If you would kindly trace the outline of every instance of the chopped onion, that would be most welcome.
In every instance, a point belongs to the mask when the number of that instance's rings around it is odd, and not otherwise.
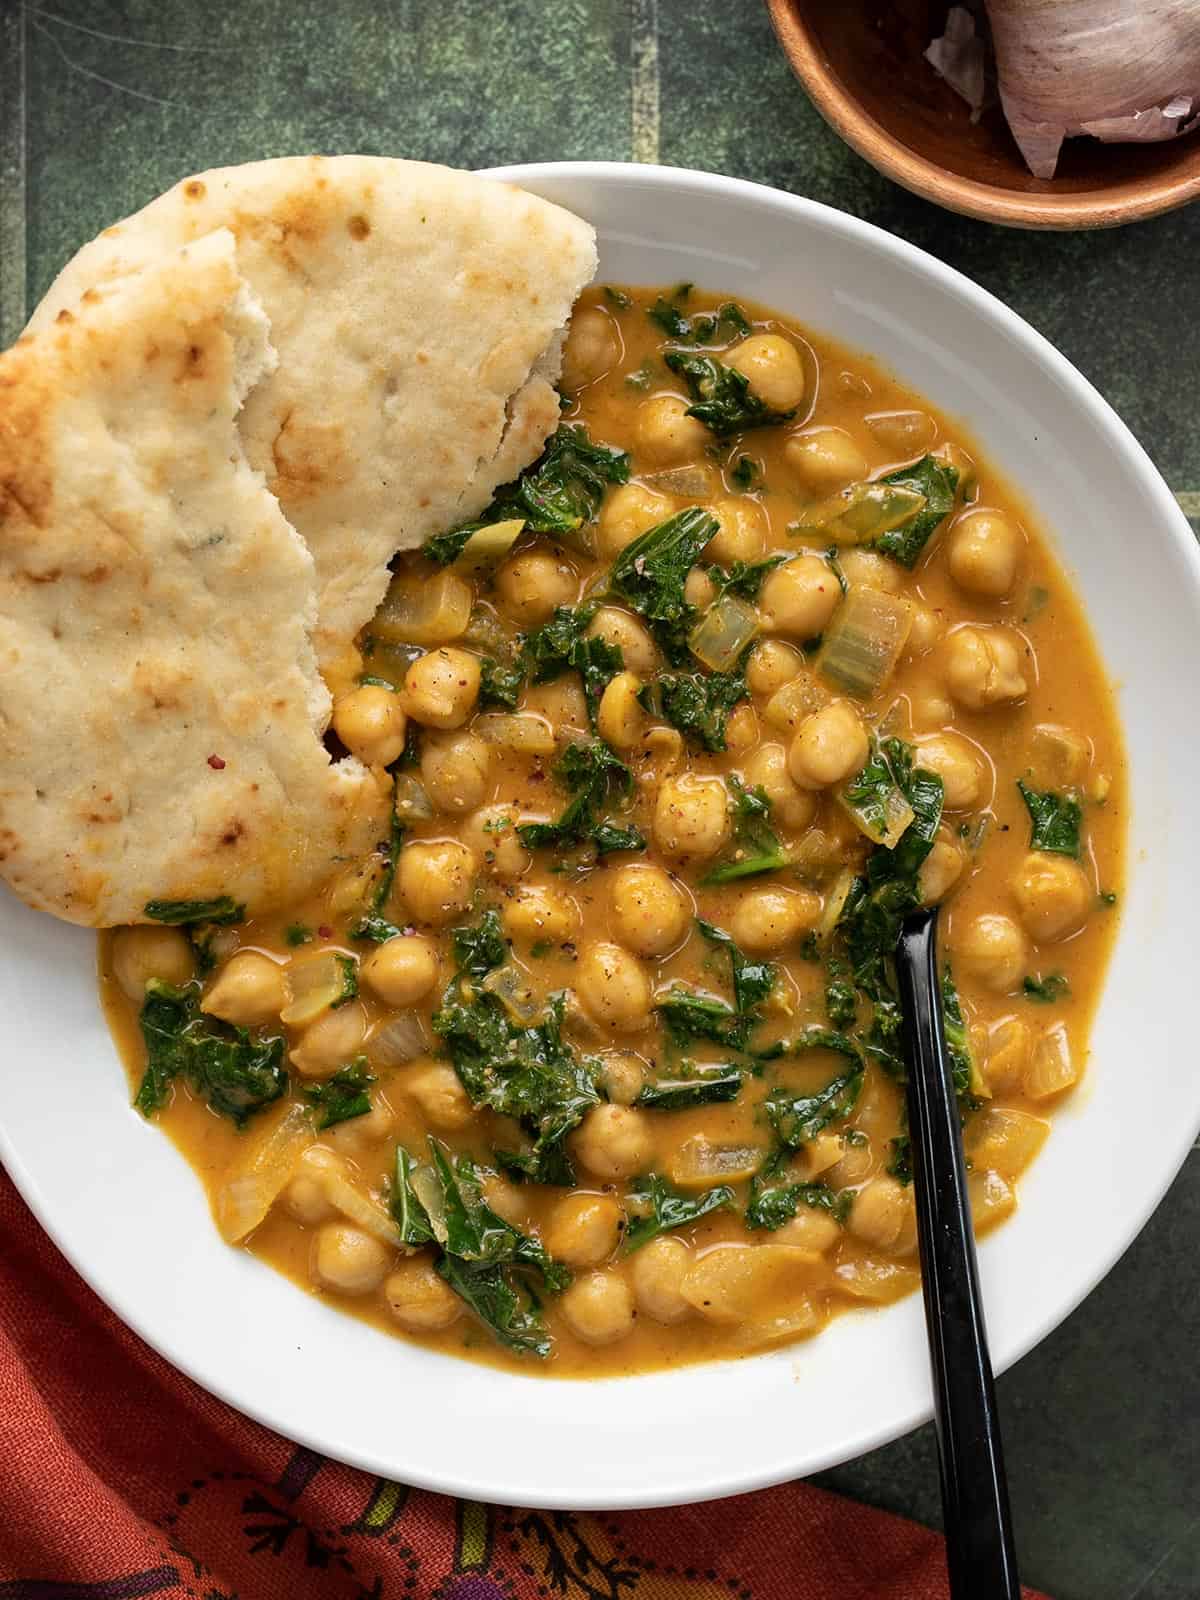
[[[342,873],[334,882],[326,897],[326,905],[331,918],[335,920],[350,916],[364,907],[381,880],[384,869],[383,859],[376,851],[362,862]]]
[[[292,1176],[303,1152],[316,1141],[312,1119],[306,1106],[293,1102],[258,1141],[232,1175],[226,1178],[216,1195],[215,1210],[218,1228],[224,1240],[231,1245],[240,1242],[261,1223]]]
[[[965,1141],[972,1164],[976,1169],[994,1171],[1009,1182],[1015,1181],[1038,1153],[1050,1131],[1048,1123],[1043,1119],[1015,1109],[993,1106],[980,1111],[968,1121]]]
[[[441,645],[461,639],[470,621],[473,598],[471,587],[452,571],[443,571],[431,577],[404,570],[394,575],[384,600],[370,626],[372,635],[387,642],[405,642],[426,645]]]
[[[758,1244],[718,1244],[706,1251],[684,1276],[679,1288],[683,1296],[704,1319],[721,1324],[757,1324],[768,1327],[773,1317],[785,1310],[791,1311],[806,1287],[813,1287],[814,1275],[820,1275],[819,1258],[809,1251],[775,1241]]]
[[[327,951],[290,961],[284,971],[288,1000],[280,1014],[283,1023],[289,1026],[303,1027],[347,996],[347,975],[344,963],[349,960],[356,964],[356,959],[343,952]]]
[[[819,535],[838,544],[859,545],[873,542],[883,534],[904,525],[925,508],[925,495],[896,484],[864,481],[854,484],[805,510],[797,523],[790,525],[789,532],[801,535]]]
[[[826,703],[827,696],[807,669],[801,667],[794,677],[780,687],[766,704],[763,711],[764,720],[781,731],[794,731],[803,719]]]
[[[857,584],[849,592],[827,630],[816,660],[816,669],[833,687],[862,700],[870,699],[886,684],[906,644],[914,610],[908,599]]]
[[[554,752],[557,743],[554,730],[546,717],[532,713],[486,713],[476,718],[472,731],[487,742],[529,755],[548,755]]]
[[[1014,1211],[1016,1206],[1016,1196],[1010,1184],[999,1174],[993,1171],[972,1171],[967,1176],[967,1188],[975,1233],[980,1234],[1004,1219]]]
[[[398,820],[405,823],[428,820],[434,816],[434,810],[426,790],[420,780],[408,774],[397,774],[394,785],[394,808]]]
[[[397,1247],[399,1243],[396,1225],[387,1210],[376,1200],[358,1188],[342,1169],[331,1166],[321,1171],[319,1180],[329,1204],[349,1221],[386,1245]]]
[[[505,657],[510,649],[509,637],[496,610],[486,602],[477,602],[472,609],[468,625],[460,639],[462,645],[481,654],[499,658]]]
[[[1075,1084],[1079,1075],[1072,1058],[1068,1033],[1064,1024],[1058,1022],[1043,1032],[1034,1045],[1030,1062],[1024,1074],[1023,1085],[1026,1095],[1031,1099],[1039,1101],[1050,1097]]]
[[[543,1000],[535,993],[529,981],[529,975],[513,961],[492,970],[482,981],[481,987],[500,1001],[514,1021],[526,1027],[532,1024],[543,1014],[545,1007]]]
[[[448,1237],[445,1202],[445,1191],[434,1169],[429,1164],[415,1164],[410,1172],[409,1179],[412,1188],[427,1213],[435,1237],[439,1243],[444,1245]]]
[[[454,570],[465,575],[476,575],[498,565],[509,553],[526,526],[523,519],[510,519],[482,526],[472,534],[453,566]]]
[[[713,1143],[705,1134],[695,1134],[684,1141],[672,1155],[668,1163],[669,1177],[680,1188],[704,1188],[724,1182],[733,1183],[749,1179],[760,1169],[768,1153],[763,1147]]]
[[[924,53],[926,59],[935,70],[971,108],[971,122],[978,121],[986,102],[986,43],[976,26],[975,18],[965,6],[953,5],[949,9],[943,34],[932,41]]]
[[[657,491],[687,498],[713,499],[718,492],[719,484],[715,470],[705,465],[691,465],[647,475],[643,480],[647,486]]]
[[[412,1012],[404,1012],[382,1021],[374,1028],[367,1042],[367,1050],[372,1061],[383,1066],[399,1066],[425,1054],[430,1046],[420,1015]]]
[[[863,834],[874,843],[889,849],[894,848],[914,817],[914,810],[901,790],[894,783],[889,785],[883,797],[883,817],[870,814],[861,801],[856,801],[849,792],[855,780],[837,790],[836,798]]]
[[[918,1269],[895,1262],[869,1257],[861,1257],[840,1263],[833,1271],[834,1286],[852,1298],[878,1304],[889,1303],[910,1292],[918,1286],[920,1279]]]
[[[821,917],[816,930],[818,939],[823,941],[831,935],[840,918],[846,902],[853,887],[856,875],[849,869],[843,869],[828,892],[824,897]]]
[[[712,671],[727,672],[736,665],[743,651],[759,631],[760,621],[755,608],[737,596],[725,594],[711,604],[689,634],[688,644],[693,654]]]
[[[923,455],[936,437],[936,425],[931,416],[925,412],[910,409],[871,414],[865,418],[868,428],[884,447],[907,459]]]

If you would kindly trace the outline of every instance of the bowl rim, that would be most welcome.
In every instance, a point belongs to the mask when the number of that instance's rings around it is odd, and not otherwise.
[[[833,73],[802,13],[802,0],[765,0],[774,31],[793,72],[828,125],[864,159],[890,179],[936,205],[984,222],[1033,230],[1065,230],[1115,227],[1156,216],[1200,198],[1200,134],[1197,138],[1197,158],[1194,171],[1171,175],[1148,173],[1142,188],[1134,196],[1116,185],[1080,193],[1021,194],[951,172],[918,153],[869,115]]]
[[[141,1338],[180,1371],[243,1414],[301,1444],[362,1469],[437,1492],[504,1504],[536,1504],[563,1510],[639,1509],[691,1503],[756,1490],[820,1471],[890,1442],[930,1419],[931,1398],[817,1452],[789,1446],[787,1455],[769,1455],[756,1468],[674,1470],[670,1481],[627,1473],[620,1486],[600,1492],[560,1482],[550,1492],[530,1491],[529,1486],[481,1476],[471,1460],[440,1472],[406,1460],[402,1468],[378,1446],[347,1444],[257,1395],[241,1376],[207,1356],[190,1358],[172,1349],[169,1336],[156,1334],[152,1304],[105,1281],[105,1269],[83,1257],[55,1225],[53,1194],[25,1163],[0,1119],[0,1156],[20,1193],[51,1239],[100,1298]],[[1149,514],[1179,551],[1195,596],[1200,596],[1200,552],[1183,513],[1142,446],[1095,388],[1047,340],[997,298],[933,256],[875,226],[823,204],[741,179],[691,170],[627,163],[566,161],[515,165],[481,171],[480,175],[530,187],[599,184],[679,190],[700,200],[738,199],[801,219],[922,275],[1019,344],[1067,390],[1098,434],[1098,445],[1121,453],[1147,493]],[[1005,1370],[1055,1329],[1100,1282],[1140,1232],[1174,1180],[1198,1131],[1184,1115],[1161,1131],[1155,1181],[1142,1209],[1107,1234],[1103,1248],[1089,1254],[1089,1267],[1075,1294],[1029,1325],[1004,1351],[996,1371]],[[572,1391],[589,1390],[601,1397],[608,1384],[673,1382],[691,1368],[611,1380],[547,1380],[524,1374],[519,1380],[567,1397]],[[702,1368],[717,1379],[742,1365],[727,1361]],[[345,1322],[344,1314],[326,1308],[329,1316]],[[493,1379],[493,1369],[473,1367]],[[755,1359],[769,1362],[777,1352]]]

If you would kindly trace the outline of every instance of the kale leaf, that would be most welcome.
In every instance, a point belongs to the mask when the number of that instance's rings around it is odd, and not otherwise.
[[[694,1196],[681,1195],[661,1176],[650,1174],[631,1188],[629,1199],[633,1205],[645,1208],[645,1214],[634,1216],[625,1232],[625,1249],[628,1254],[635,1251],[663,1233],[692,1224],[717,1210],[731,1208],[735,1194],[729,1185],[720,1185]]]
[[[708,751],[721,752],[727,748],[726,729],[729,712],[746,696],[746,682],[743,673],[674,673],[662,672],[639,692],[639,699],[646,710],[660,717]]]
[[[598,704],[604,688],[624,667],[622,650],[601,637],[586,638],[586,630],[595,616],[597,606],[592,605],[575,608],[558,607],[547,622],[526,636],[522,646],[521,659],[533,683],[538,684],[551,681],[570,669],[580,672],[591,721],[594,727]]]
[[[743,1083],[742,1071],[724,1066],[698,1074],[694,1077],[646,1085],[634,1103],[641,1108],[665,1111],[691,1109],[708,1104],[727,1103],[737,1099]]]
[[[925,497],[925,506],[902,526],[881,535],[875,544],[879,550],[910,570],[914,567],[929,539],[953,508],[959,477],[958,470],[927,454],[916,463],[885,475],[880,481],[911,490]]]
[[[697,507],[689,507],[646,531],[623,549],[609,572],[608,591],[644,618],[673,666],[688,660],[687,636],[696,611],[685,598],[685,586],[688,574],[707,545],[720,529],[716,517]]]
[[[237,903],[228,895],[206,900],[176,900],[154,899],[147,902],[144,908],[145,915],[154,921],[172,926],[206,923],[223,926],[239,923],[245,919],[246,905]]]
[[[282,1037],[255,1039],[244,1029],[226,1024],[200,1011],[201,986],[195,982],[178,987],[151,979],[140,1015],[140,1025],[147,1052],[147,1065],[133,1104],[147,1117],[164,1104],[171,1084],[179,1076],[218,1113],[228,1117],[239,1127],[260,1110],[283,1095],[289,1080],[283,1061],[285,1043]]]
[[[459,559],[471,538],[484,524],[478,520],[461,525],[431,537],[422,548],[422,553],[430,562],[442,566],[450,565]]]
[[[771,803],[761,785],[748,790],[736,777],[731,777],[728,784],[733,796],[734,831],[730,858],[710,869],[700,881],[703,886],[717,885],[778,869],[788,864],[790,857],[769,823]]]
[[[600,817],[610,802],[627,798],[633,790],[632,772],[601,740],[585,744],[569,744],[553,770],[572,798],[555,822],[519,824],[516,832],[527,848],[560,848],[590,841],[601,855],[617,850],[644,850],[645,839],[636,827],[623,827]]]
[[[781,423],[795,416],[797,407],[781,411],[772,410],[754,391],[744,373],[712,356],[689,355],[681,351],[668,351],[664,358],[667,366],[685,379],[694,401],[687,413],[701,421],[721,440],[747,429]]]
[[[502,663],[491,657],[484,657],[480,664],[481,675],[480,682],[479,703],[482,708],[497,707],[510,711],[516,709],[524,679],[524,674],[520,666]]]
[[[1037,1003],[1052,1004],[1070,996],[1070,985],[1068,980],[1062,973],[1053,973],[1044,977],[1037,975],[1026,975],[1023,980],[1022,988],[1026,998]]]
[[[941,986],[942,990],[944,1029],[956,1095],[963,1109],[975,1109],[979,1103],[976,1093],[980,1080],[974,1061],[960,1001],[949,966],[943,970]]]
[[[773,986],[775,974],[772,964],[746,956],[727,932],[698,917],[695,924],[704,938],[728,953],[731,962],[734,1003],[677,984],[655,1002],[672,1044],[684,1046],[698,1039],[707,1040],[742,1053],[747,1052],[751,1033],[760,1020],[759,1006]]]
[[[757,1176],[752,1180],[750,1196],[745,1215],[746,1225],[749,1229],[775,1231],[794,1218],[802,1205],[826,1211],[837,1223],[844,1223],[853,1200],[850,1191],[836,1192],[823,1182],[765,1182]]]
[[[1062,854],[1075,859],[1079,859],[1082,812],[1079,802],[1071,796],[1052,791],[1039,792],[1026,786],[1023,781],[1018,780],[1018,786],[1031,819],[1030,850]]]
[[[372,893],[368,911],[348,929],[350,939],[383,943],[401,934],[403,930],[388,920],[384,913],[392,892],[405,830],[397,812],[395,802],[395,788],[393,788],[393,798],[388,839],[376,847],[383,858],[383,869]]]
[[[757,601],[764,579],[789,558],[783,555],[775,555],[756,562],[749,563],[739,559],[734,561],[728,570],[718,566],[709,566],[707,572],[719,595],[731,594],[750,601]]]
[[[342,1068],[329,1079],[303,1087],[302,1094],[307,1101],[321,1108],[321,1117],[317,1125],[322,1130],[369,1113],[372,1107],[368,1090],[377,1079],[369,1073],[366,1058],[360,1056],[352,1063]]]
[[[401,1242],[409,1247],[418,1247],[435,1242],[436,1237],[428,1211],[413,1187],[412,1176],[416,1163],[405,1147],[398,1143],[395,1154],[395,1174],[388,1197],[389,1209],[398,1231]]]
[[[729,933],[704,920],[696,918],[697,928],[705,939],[726,951],[730,958],[735,1007],[740,1016],[756,1016],[756,1009],[766,998],[773,986],[775,979],[775,968],[768,962],[746,956]]]
[[[823,1088],[810,1094],[795,1092],[779,1084],[770,1091],[764,1103],[768,1118],[781,1144],[789,1149],[795,1149],[815,1138],[835,1121],[845,1120],[854,1109],[863,1084],[864,1070],[861,1054],[855,1050],[856,1065],[833,1079]],[[837,1048],[832,1045],[814,1046],[809,1048]],[[828,1038],[845,1038],[830,1033]]]

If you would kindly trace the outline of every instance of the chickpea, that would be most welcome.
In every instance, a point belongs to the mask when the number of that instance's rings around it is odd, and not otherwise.
[[[420,759],[420,772],[425,791],[435,808],[444,813],[458,815],[476,809],[486,797],[489,787],[491,759],[491,747],[473,733],[457,732],[446,734],[430,734],[423,740]]]
[[[743,340],[724,357],[725,363],[742,373],[748,380],[752,391],[773,411],[792,412],[800,406],[808,391],[808,382],[799,351],[789,340],[774,334],[755,334]]]
[[[578,592],[578,579],[569,562],[545,550],[531,549],[508,558],[496,571],[494,582],[500,604],[506,615],[523,627],[534,626],[548,619],[557,607],[569,605]]]
[[[437,950],[429,940],[419,935],[408,935],[392,938],[381,944],[366,958],[360,969],[360,980],[389,1007],[399,1009],[408,1008],[424,998],[433,988],[438,972]]]
[[[344,1223],[329,1223],[319,1229],[314,1239],[311,1259],[312,1273],[319,1286],[344,1294],[361,1295],[376,1289],[385,1278],[391,1254],[381,1242],[361,1230]]]
[[[788,770],[795,782],[802,787],[817,789],[838,783],[859,771],[866,762],[869,751],[868,737],[856,710],[846,700],[836,700],[806,717],[800,724],[788,754]]]
[[[167,927],[135,926],[119,929],[114,936],[112,948],[113,975],[124,994],[138,1005],[142,1003],[148,982],[155,980],[177,986],[187,983],[193,976],[193,953],[187,937],[178,929]]]
[[[914,730],[925,728],[938,731],[954,719],[955,708],[944,695],[927,688],[919,688],[909,695],[912,722]]]
[[[652,828],[655,843],[667,856],[683,859],[703,859],[715,855],[729,837],[728,793],[719,779],[685,773],[662,783],[657,796]]]
[[[580,730],[590,730],[590,719],[581,680],[574,672],[550,683],[531,685],[525,692],[521,701],[521,712],[540,714],[555,728],[573,727]]]
[[[980,507],[964,512],[951,527],[948,540],[947,567],[955,583],[966,592],[992,598],[1001,598],[1010,592],[1015,581],[1020,553],[1019,535],[1011,520],[1002,512]]]
[[[578,929],[579,915],[575,903],[566,893],[551,887],[532,885],[516,889],[512,897],[506,900],[502,910],[502,921],[505,933],[514,941],[563,943],[571,939]]]
[[[441,729],[461,728],[475,708],[478,699],[481,677],[480,663],[477,657],[461,649],[444,647],[426,653],[411,664],[405,676],[404,697],[408,714],[423,726]]]
[[[658,649],[647,630],[631,614],[612,606],[600,606],[585,633],[585,638],[599,638],[622,651],[624,668],[644,679],[657,670],[660,660]]]
[[[562,1296],[559,1303],[563,1315],[575,1335],[586,1343],[597,1346],[612,1343],[627,1335],[632,1330],[635,1314],[632,1294],[624,1278],[614,1272],[594,1271],[576,1279]]]
[[[964,869],[963,853],[953,841],[944,836],[935,839],[917,874],[917,891],[922,904],[927,905],[939,903],[947,897],[957,883]]]
[[[692,1308],[681,1292],[681,1285],[691,1265],[691,1251],[682,1239],[664,1236],[653,1240],[634,1255],[631,1271],[635,1298],[639,1310],[656,1322],[666,1325],[677,1323],[689,1315]]]
[[[689,570],[685,584],[684,594],[686,602],[697,610],[704,610],[716,598],[716,588],[707,571],[698,565]]]
[[[876,1248],[895,1254],[908,1254],[916,1244],[915,1205],[912,1188],[900,1184],[896,1178],[881,1173],[871,1179],[856,1195],[847,1223],[848,1229],[855,1237]]]
[[[304,1029],[299,1042],[290,1052],[290,1059],[304,1077],[320,1079],[330,1076],[354,1059],[364,1043],[367,1030],[366,1014],[358,1002],[350,1002],[321,1013]]]
[[[521,1188],[498,1174],[491,1174],[483,1181],[483,1197],[488,1206],[504,1220],[523,1230],[528,1226],[528,1216],[526,1200]]]
[[[402,1259],[383,1283],[383,1295],[392,1316],[401,1327],[411,1333],[428,1333],[441,1331],[451,1326],[463,1313],[463,1302],[436,1271],[432,1258],[423,1252]]]
[[[730,930],[736,943],[751,952],[760,954],[779,950],[815,926],[821,914],[821,901],[810,890],[760,887],[744,891],[733,913]]]
[[[611,318],[602,308],[592,306],[580,309],[572,316],[563,352],[561,374],[562,388],[574,393],[602,378],[620,358],[620,337]]]
[[[403,847],[398,857],[397,883],[401,897],[416,920],[439,926],[460,916],[469,908],[478,864],[473,852],[454,840],[416,841]]]
[[[620,1238],[621,1211],[616,1201],[607,1195],[572,1193],[556,1204],[545,1233],[544,1242],[552,1257],[572,1267],[594,1266],[612,1257]]]
[[[669,875],[655,864],[634,863],[618,868],[611,881],[611,898],[616,936],[630,950],[639,956],[652,957],[664,955],[678,946],[687,932],[690,918],[690,907]]]
[[[734,708],[728,715],[725,732],[727,749],[732,753],[739,754],[751,749],[758,741],[758,720],[753,707],[744,702]]]
[[[749,788],[761,787],[771,804],[773,816],[786,827],[800,831],[811,825],[816,812],[818,800],[812,790],[798,787],[788,771],[787,755],[782,745],[772,743],[760,746],[750,757],[746,764],[744,781]]]
[[[1087,917],[1095,898],[1095,891],[1079,863],[1063,855],[1036,851],[1028,853],[1011,879],[1010,887],[1017,904],[1020,921],[1030,936],[1039,943],[1056,942],[1078,931]]]
[[[749,659],[746,672],[748,686],[754,695],[768,699],[779,689],[796,678],[805,665],[803,656],[799,650],[779,639],[763,639],[756,644]]]
[[[839,564],[848,585],[864,587],[891,593],[899,592],[902,582],[901,573],[895,563],[874,552],[860,549],[851,549],[840,553]]]
[[[983,785],[983,768],[974,748],[967,740],[952,732],[944,732],[916,739],[917,765],[932,772],[942,780],[945,809],[952,811],[971,810],[980,803]]]
[[[590,1109],[574,1138],[575,1151],[581,1163],[596,1176],[607,1181],[631,1177],[644,1170],[649,1162],[653,1148],[649,1121],[645,1113],[632,1107],[613,1104],[603,1104]]]
[[[636,1101],[644,1085],[644,1064],[640,1057],[630,1052],[608,1052],[602,1058],[601,1080],[603,1089],[609,1101],[616,1105],[629,1106]]]
[[[337,1150],[353,1157],[392,1136],[396,1118],[386,1103],[376,1102],[367,1113],[340,1123],[325,1131],[323,1136]]]
[[[775,1241],[821,1255],[828,1251],[839,1239],[841,1232],[839,1225],[827,1212],[802,1204],[795,1215],[772,1235]]]
[[[580,962],[576,987],[580,1000],[596,1021],[620,1032],[638,1032],[649,1024],[651,992],[649,980],[636,958],[619,945],[603,942],[593,942],[586,947]]]
[[[227,1022],[244,1027],[260,1026],[277,1020],[286,1002],[283,967],[266,955],[255,951],[245,950],[236,954],[217,975],[204,997],[200,1009]]]
[[[638,698],[643,683],[633,672],[624,671],[617,674],[604,689],[597,712],[597,728],[601,736],[616,750],[623,751],[632,749],[638,744],[646,729],[647,718]]]
[[[318,1177],[302,1172],[293,1177],[283,1191],[282,1200],[284,1209],[293,1220],[305,1226],[316,1226],[328,1220],[335,1215],[335,1209],[329,1201],[324,1188]]]
[[[976,917],[955,941],[955,953],[962,968],[992,992],[1001,993],[1011,991],[1019,982],[1026,967],[1029,953],[1025,937],[1018,925],[1008,916],[997,913],[987,913]]]
[[[599,514],[597,543],[599,556],[610,560],[641,534],[669,518],[676,508],[676,503],[669,497],[638,483],[629,483],[616,488],[606,495]],[[696,425],[703,432],[703,424]]]
[[[924,655],[936,645],[942,636],[942,625],[939,615],[928,607],[919,604],[913,606],[909,632],[905,648],[907,655],[912,658]]]
[[[457,1132],[466,1127],[473,1117],[472,1104],[453,1067],[443,1062],[412,1063],[400,1079],[404,1091],[415,1101],[429,1125],[442,1132]]]
[[[866,478],[868,469],[867,463],[857,444],[849,433],[839,427],[823,426],[792,434],[785,443],[783,449],[784,458],[804,487],[819,495],[828,495],[843,487]]]
[[[463,823],[459,829],[461,841],[489,873],[501,879],[514,879],[523,875],[532,864],[532,856],[521,843],[516,828],[519,818],[516,808],[503,805],[493,805],[477,812]]]
[[[1021,698],[1027,691],[1027,682],[1021,671],[1020,648],[1011,635],[995,628],[983,629],[964,625],[953,632],[945,644],[945,671],[947,687],[955,700],[969,709],[978,711],[996,704]]]
[[[765,522],[761,509],[754,501],[741,497],[720,500],[712,509],[720,523],[720,529],[705,548],[706,559],[728,565],[737,560],[752,562],[762,557],[766,536]]]
[[[407,718],[400,697],[391,690],[379,685],[364,685],[337,699],[333,708],[332,729],[348,751],[367,766],[387,766],[398,759],[406,746]]]
[[[774,634],[782,633],[803,641],[816,637],[826,627],[842,598],[841,588],[834,573],[823,558],[808,554],[795,557],[768,574],[761,588],[758,607],[764,631]]]
[[[681,464],[700,456],[712,437],[702,421],[688,415],[688,402],[675,396],[664,395],[644,400],[638,409],[635,427],[635,435],[638,455],[656,464],[667,465]]]

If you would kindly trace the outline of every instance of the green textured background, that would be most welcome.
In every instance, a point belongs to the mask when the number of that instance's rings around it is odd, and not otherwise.
[[[850,152],[822,123],[790,76],[757,0],[429,0],[209,0],[49,0],[45,7],[0,1],[0,333],[6,343],[66,257],[80,242],[193,169],[284,153],[357,150],[426,158],[467,166],[562,158],[652,159],[756,179],[844,208],[925,247],[993,291],[1051,339],[1102,390],[1142,440],[1194,519],[1200,519],[1200,435],[1196,428],[1200,206],[1116,233],[1034,237],[952,217],[892,186]],[[1023,1576],[1061,1600],[1196,1600],[1200,1587],[1200,1156],[1196,1151],[1133,1250],[1077,1313],[1000,1382]],[[932,1433],[927,1429],[823,1476],[828,1486],[936,1524],[940,1517]],[[1139,1106],[1137,1062],[1110,1064],[1128,1075],[1130,1104],[1146,1114],[1129,1136],[1134,1163],[1170,1107]],[[1139,529],[1130,528],[1131,581],[1136,573]]]

